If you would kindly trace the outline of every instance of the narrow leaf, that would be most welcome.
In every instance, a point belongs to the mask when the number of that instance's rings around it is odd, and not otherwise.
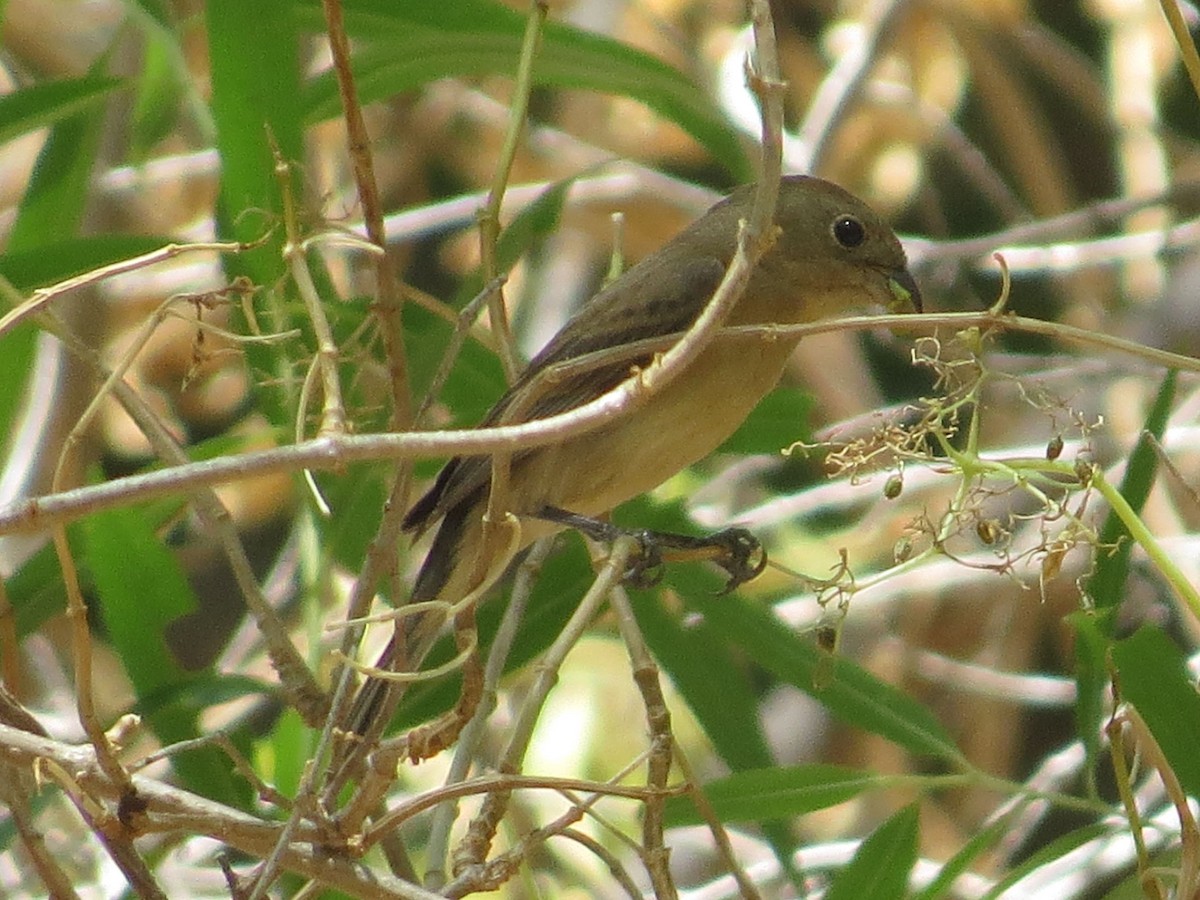
[[[452,5],[436,0],[408,0],[403,4],[386,0],[360,0],[346,7],[346,26],[351,35],[367,44],[355,57],[354,68],[362,102],[376,101],[441,78],[515,73],[526,18],[520,13],[492,0],[457,0]],[[685,74],[653,56],[603,36],[552,21],[545,24],[532,75],[536,84],[586,89],[632,97],[687,131],[729,169],[737,181],[749,180],[752,170],[739,139],[703,88]],[[331,72],[314,78],[303,100],[310,118],[321,119],[338,114],[337,91]],[[305,0],[297,5],[300,18],[310,29],[324,29],[317,2]]]
[[[1143,434],[1136,444],[1130,456],[1120,491],[1134,512],[1140,513],[1152,488],[1157,468],[1157,456],[1153,443],[1147,435],[1160,440],[1167,423],[1177,384],[1177,371],[1171,370],[1165,376],[1143,427]],[[1122,598],[1132,543],[1125,527],[1115,512],[1110,511],[1101,530],[1100,540],[1103,545],[1121,544],[1113,554],[1102,553],[1097,561],[1096,572],[1089,582],[1088,591],[1096,608],[1101,610],[1116,606]]]
[[[868,789],[881,786],[881,778],[871,773],[830,764],[815,764],[803,766],[767,768],[740,772],[705,785],[703,792],[723,822],[742,822],[789,818],[840,804]],[[669,798],[666,807],[668,823],[673,826],[699,824],[703,821],[688,797]]]
[[[177,560],[161,543],[138,509],[116,509],[95,514],[85,522],[85,558],[100,600],[100,610],[107,634],[133,685],[145,716],[164,745],[198,737],[198,703],[182,702],[194,677],[181,668],[165,642],[166,625],[197,607],[194,594]],[[172,756],[172,764],[189,788],[224,802],[234,802],[247,791],[234,788],[229,764],[215,747]]]
[[[915,754],[936,756],[954,765],[962,764],[962,756],[950,736],[929,710],[844,657],[830,655],[802,638],[777,619],[770,611],[738,597],[701,599],[697,605],[730,640],[741,645],[756,663],[809,694],[847,724],[878,734]]]
[[[1086,587],[1094,609],[1071,616],[1076,633],[1075,646],[1077,695],[1075,713],[1077,729],[1085,747],[1089,764],[1087,768],[1088,783],[1094,792],[1095,766],[1099,751],[1099,733],[1103,711],[1102,695],[1107,681],[1106,654],[1112,640],[1116,611],[1124,592],[1132,549],[1132,541],[1124,525],[1114,511],[1110,510],[1100,533],[1101,547],[1117,545],[1116,551],[1099,550],[1096,554],[1096,571]],[[1136,444],[1130,456],[1120,491],[1133,510],[1139,515],[1152,488],[1157,466],[1157,455],[1148,434],[1159,440],[1166,426],[1176,388],[1177,374],[1173,369],[1165,376],[1143,427],[1143,435]]]
[[[838,873],[825,896],[825,900],[899,900],[907,895],[909,875],[916,861],[918,828],[918,807],[912,805],[902,809],[880,827],[862,843],[851,862]]]
[[[77,79],[68,79],[32,85],[0,97],[0,143],[54,124],[85,110],[102,101],[121,84],[120,80],[96,75],[88,75]]]
[[[1143,625],[1133,636],[1116,643],[1112,650],[1121,698],[1133,706],[1149,728],[1184,790],[1193,797],[1200,798],[1200,726],[1200,697],[1188,673],[1187,662],[1179,648],[1159,629]]]
[[[1113,832],[1113,825],[1098,823],[1085,826],[1063,835],[1044,845],[1018,865],[1007,872],[1002,880],[996,883],[982,900],[996,900],[1004,896],[1025,896],[1018,893],[1007,895],[1007,891],[1022,880],[1042,867],[1059,859],[1074,850],[1092,841],[1109,837]]]

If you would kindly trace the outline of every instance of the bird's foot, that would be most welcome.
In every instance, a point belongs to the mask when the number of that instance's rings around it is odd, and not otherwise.
[[[624,579],[636,587],[647,588],[657,585],[662,579],[667,562],[693,561],[700,560],[714,562],[730,576],[721,594],[726,594],[761,574],[768,564],[768,557],[759,540],[745,528],[733,528],[700,537],[666,532],[627,529],[600,520],[548,506],[539,513],[540,518],[573,528],[594,540],[610,543],[623,535],[636,539],[640,551],[624,575]]]

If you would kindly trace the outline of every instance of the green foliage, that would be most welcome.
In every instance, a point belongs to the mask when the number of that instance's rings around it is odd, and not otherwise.
[[[704,789],[706,797],[723,822],[751,822],[795,817],[849,801],[865,791],[879,787],[884,780],[868,773],[830,764],[815,764],[801,767],[776,767],[744,771],[705,785]],[[692,807],[690,798],[671,798],[668,804],[668,814],[673,825],[701,824],[703,820]]]
[[[219,699],[209,689],[199,690],[199,675],[184,671],[165,645],[165,629],[177,618],[195,610],[196,600],[176,557],[160,544],[138,510],[115,510],[100,512],[86,521],[84,558],[93,577],[106,634],[125,665],[126,672],[140,700],[141,711],[164,746],[200,737],[199,714]],[[233,783],[229,763],[219,748],[211,746],[179,753],[172,763],[186,786],[224,803],[243,803],[248,799],[246,786]]]
[[[397,4],[381,0],[359,0],[346,4],[346,22],[349,33],[367,44],[356,56],[354,71],[362,102],[373,102],[445,77],[514,73],[519,56],[524,28],[523,16],[492,0],[462,0],[451,5],[431,0],[418,0]],[[539,85],[589,89],[635,98],[691,133],[733,174],[735,182],[747,180],[751,171],[744,151],[705,93],[687,76],[652,56],[615,41],[551,21],[543,29],[541,47],[535,62],[534,80]],[[340,114],[336,85],[330,72],[314,78],[305,94],[304,105],[311,119],[323,119]],[[313,28],[321,28],[317,2],[306,0],[298,5],[302,19]]]
[[[1185,657],[1174,643],[1160,630],[1144,625],[1135,634],[1113,645],[1112,657],[1121,698],[1132,706],[1145,722],[1185,793],[1192,797],[1200,797],[1200,762],[1195,749],[1200,745],[1200,700]]]
[[[919,813],[916,806],[909,806],[902,809],[864,840],[850,863],[837,873],[826,896],[830,900],[853,900],[868,897],[884,900],[908,897],[908,876],[916,861]]]
[[[631,592],[635,622],[668,687],[669,717],[717,818],[768,844],[784,870],[820,841],[814,811],[861,803],[860,813],[907,804],[880,825],[866,813],[829,840],[859,841],[848,864],[804,873],[832,899],[908,897],[919,848],[945,831],[959,840],[929,852],[942,868],[917,898],[954,897],[954,879],[991,868],[989,897],[1046,875],[1071,851],[1135,833],[1154,845],[1125,867],[1186,866],[1170,854],[1196,839],[1186,824],[1149,826],[1105,793],[1104,724],[1138,722],[1126,735],[1156,744],[1134,786],[1159,777],[1200,798],[1200,702],[1189,669],[1198,597],[1156,531],[1151,494],[1166,483],[1194,541],[1194,484],[1163,471],[1162,454],[1192,375],[1131,370],[1126,377],[1154,394],[1133,449],[1116,455],[1090,394],[1102,342],[1051,358],[1048,350],[1079,346],[1080,334],[1049,322],[1023,343],[997,333],[1020,323],[998,306],[994,332],[946,327],[916,342],[915,369],[927,388],[878,383],[877,396],[907,397],[905,409],[864,418],[815,447],[841,491],[785,519],[750,522],[774,558],[800,562],[845,550],[828,580],[775,571],[725,597],[715,568],[694,561],[668,564],[663,585]],[[0,144],[47,133],[4,236],[0,273],[9,306],[74,276],[137,257],[201,231],[248,245],[221,258],[226,279],[248,278],[247,290],[199,291],[188,302],[197,368],[223,354],[244,361],[253,396],[216,426],[169,423],[201,477],[152,500],[107,499],[66,528],[96,644],[118,664],[147,739],[117,750],[131,767],[145,744],[173,745],[209,736],[215,718],[270,788],[258,805],[223,749],[202,741],[168,755],[171,773],[139,773],[163,790],[185,789],[210,806],[161,828],[175,844],[199,834],[225,836],[236,853],[264,857],[297,791],[332,771],[316,729],[293,709],[287,685],[267,668],[183,667],[169,642],[174,622],[197,609],[193,584],[218,574],[188,569],[203,528],[193,520],[189,492],[207,486],[202,465],[315,434],[320,403],[317,330],[297,276],[306,275],[333,336],[351,433],[381,431],[390,416],[391,385],[369,251],[336,246],[354,204],[344,137],[329,126],[343,115],[337,82],[313,47],[324,47],[323,5],[316,0],[210,1],[195,20],[177,21],[169,3],[135,0],[120,33],[81,77],[43,77],[25,60],[15,90],[0,98]],[[438,80],[509,89],[527,27],[524,12],[490,0],[344,0],[354,76],[371,127]],[[242,536],[267,550],[252,560],[292,633],[305,631],[316,683],[330,689],[327,624],[338,620],[384,519],[394,459],[336,459],[311,477],[330,514],[284,509]],[[533,68],[533,120],[569,130],[556,106],[578,92],[634,100],[700,145],[700,160],[642,159],[642,163],[705,173],[720,186],[753,177],[744,142],[714,100],[694,47],[677,62],[553,18],[544,28]],[[1005,679],[1076,685],[1073,744],[1089,761],[1050,788],[1025,768],[1001,771],[976,759],[974,681],[927,674],[942,649],[891,654],[920,630],[940,635],[942,612],[1000,588],[1025,591],[1016,619],[1065,608],[1073,642],[1062,658],[1052,657],[1060,635],[1040,635],[1036,655],[1013,660],[981,633],[999,630],[988,607],[960,663],[991,692],[983,701],[1029,711],[1035,705]],[[942,110],[975,165],[1003,155],[977,207],[939,165],[924,173],[922,204],[948,203],[920,225],[958,239],[994,218],[1026,223],[1044,199],[1019,186],[1052,181],[1055,165],[1079,152],[1116,160],[1118,147],[1068,140],[1063,155],[1047,151],[1037,110],[993,130],[1031,143],[1007,157],[979,125],[987,102]],[[598,566],[570,536],[540,571],[503,669],[500,706],[472,771],[490,777],[536,665],[561,636]],[[437,286],[442,315],[410,301],[401,317],[408,386],[416,402],[436,383],[454,327],[447,319],[484,288],[480,274],[444,263],[459,250],[441,240],[390,248],[403,277]],[[615,518],[631,527],[697,534],[697,518],[731,520],[771,499],[760,478],[708,482],[720,466],[707,460],[658,496],[630,502]],[[506,223],[495,251],[499,269],[516,285],[564,223],[586,234],[567,202],[572,189],[598,172],[596,147],[567,148],[540,196]],[[64,327],[42,314],[0,335],[0,429],[7,457],[53,469],[62,436],[16,444],[39,336]],[[489,344],[469,335],[436,393],[431,428],[477,424],[504,388],[503,370]],[[5,637],[28,638],[66,609],[62,564],[47,543],[5,575]],[[720,454],[777,456],[830,411],[802,388],[784,385],[754,409]],[[303,851],[360,874],[377,864],[374,835],[340,819],[345,786],[301,803]],[[436,133],[370,133],[377,158],[398,157],[384,204],[479,186],[436,154],[409,160],[413,142],[442,140],[456,124]],[[661,795],[594,802],[627,759],[604,763],[594,790],[533,783],[547,772],[525,769],[523,814],[542,816],[541,795],[568,796],[589,829],[593,813],[633,842]],[[150,163],[180,152],[215,152],[216,167],[165,201],[184,208],[208,191],[202,222],[146,205],[139,169],[127,188],[106,187],[105,169]],[[805,759],[783,762],[764,712],[770,696],[800,690],[833,722]],[[850,94],[856,129],[836,143],[838,171],[867,185],[891,170],[861,147],[905,144],[875,107]],[[126,309],[99,289],[36,297],[97,347]],[[439,721],[461,701],[464,679],[458,672],[410,687],[387,735]],[[124,357],[101,346],[103,366],[129,365],[126,379],[160,413],[197,386],[134,377],[150,352]],[[583,868],[560,864],[558,832],[535,840],[549,892],[588,892]],[[1144,559],[1146,588],[1184,627],[1143,622],[1122,640],[1136,568]],[[391,603],[404,601],[414,553],[403,537],[370,592]],[[84,441],[92,485],[167,467],[99,456],[97,430]],[[400,763],[402,789],[384,802],[450,808],[423,770]],[[1015,283],[1012,301],[1055,315],[1057,288],[1032,277]],[[474,636],[484,657],[496,644],[508,597],[481,606]],[[669,827],[705,822],[693,797],[681,792],[664,799]],[[424,811],[398,828],[419,860],[434,829]],[[837,43],[822,26],[820,51],[789,77],[806,89]],[[1088,316],[1107,314],[1106,331],[1134,334],[1136,323],[1108,311],[1090,281]],[[1022,732],[1019,765],[1032,769],[1058,751]],[[552,819],[514,817],[500,823],[518,842]],[[30,808],[41,815],[69,778],[47,778]],[[0,821],[0,870],[25,838]],[[641,710],[607,730],[643,736],[652,714]],[[1040,383],[1069,368],[1085,401]],[[90,400],[102,379],[84,364],[72,376]],[[971,790],[995,803],[996,815],[968,820],[981,804],[956,799]],[[910,52],[878,68],[897,79],[923,55]],[[444,636],[426,665],[454,660],[462,647]],[[137,845],[152,869],[166,854],[155,835]],[[968,267],[970,259],[935,241],[931,253]],[[590,627],[604,636],[617,633],[607,610]],[[513,316],[519,334],[538,326],[522,307]],[[418,482],[432,475],[441,459],[416,461]],[[315,196],[330,171],[342,195]],[[621,671],[622,688],[659,673]],[[931,827],[930,804],[959,830]],[[1175,123],[1178,158],[1187,158],[1184,123]],[[1032,432],[1047,453],[1013,447]],[[930,132],[928,121],[905,120],[905,134]],[[946,565],[975,580],[939,582]],[[188,53],[199,36],[208,41],[203,63]],[[43,477],[25,488],[38,498],[51,492]],[[1043,808],[1070,814],[1062,822],[1035,818]],[[642,785],[640,759],[621,786]],[[932,306],[960,301],[941,295],[930,277]],[[44,528],[33,504],[21,527]],[[1029,156],[1051,171],[1021,174]],[[1105,477],[1125,457],[1119,488]],[[953,141],[919,150],[954,155]],[[907,365],[908,336],[901,350],[888,365]],[[962,65],[978,85],[988,70]],[[815,608],[819,625],[796,627]],[[239,845],[236,828],[259,829]]]

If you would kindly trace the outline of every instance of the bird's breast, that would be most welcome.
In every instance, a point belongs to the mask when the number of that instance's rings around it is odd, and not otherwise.
[[[533,507],[516,511],[533,514],[539,506],[555,506],[586,515],[598,515],[661,484],[677,472],[710,454],[735,431],[753,408],[778,381],[795,341],[725,340],[718,338],[686,369],[642,406],[594,431],[530,454],[514,467],[512,497],[533,500]]]

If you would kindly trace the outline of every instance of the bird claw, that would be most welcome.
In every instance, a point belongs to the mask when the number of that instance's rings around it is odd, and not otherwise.
[[[631,530],[548,506],[540,512],[541,518],[574,528],[595,540],[611,542],[624,535],[634,538],[637,544],[637,551],[623,577],[624,581],[639,589],[655,587],[663,580],[666,562],[697,560],[706,560],[715,563],[727,573],[729,579],[718,595],[725,595],[761,574],[767,566],[768,557],[759,540],[745,528],[730,528],[710,535],[699,537],[646,530]]]
[[[743,528],[730,528],[709,537],[718,546],[724,547],[728,554],[727,558],[714,560],[729,576],[727,583],[718,594],[722,596],[730,594],[738,587],[762,574],[768,564],[768,556],[760,541],[749,531]]]
[[[760,575],[767,566],[768,557],[759,540],[745,528],[732,528],[701,537],[646,531],[632,533],[639,546],[637,559],[625,574],[625,580],[639,588],[655,587],[663,578],[666,562],[702,559],[712,561],[727,573],[728,580],[718,595],[723,596],[733,592],[736,588]]]
[[[665,565],[658,534],[647,530],[631,533],[638,546],[636,554],[631,558],[629,566],[623,575],[623,580],[638,589],[647,589],[655,587],[660,584],[665,574]]]

